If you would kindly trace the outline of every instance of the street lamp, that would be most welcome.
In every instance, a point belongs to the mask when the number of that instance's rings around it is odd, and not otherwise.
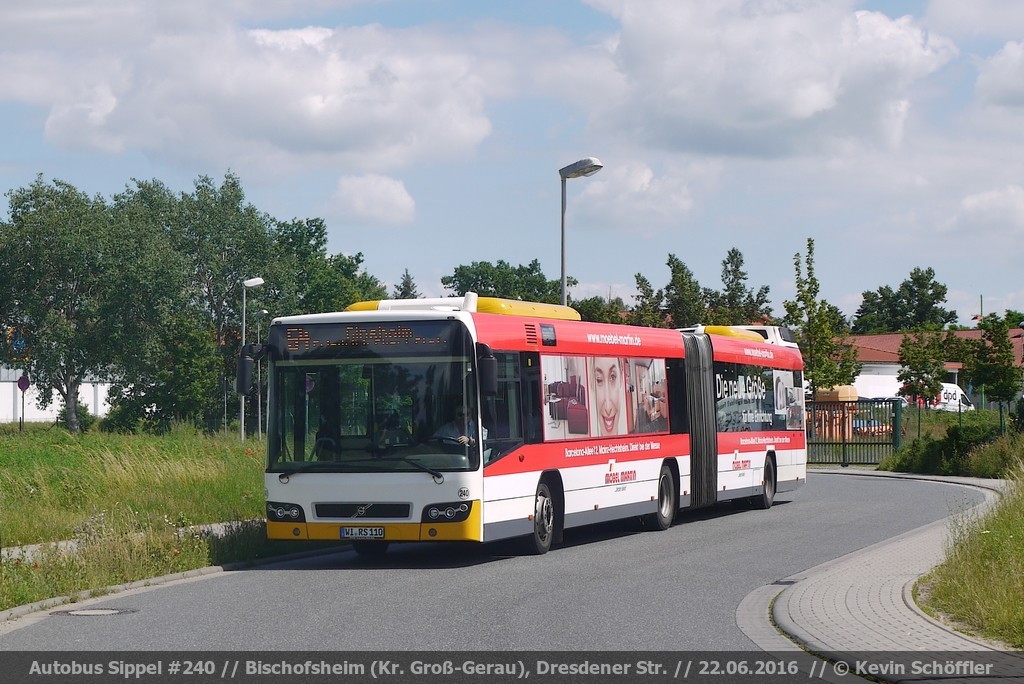
[[[242,282],[243,288],[243,304],[242,327],[242,332],[241,343],[244,350],[246,343],[246,293],[249,288],[256,287],[263,285],[265,281],[262,277],[253,277]],[[243,393],[240,397],[240,409],[239,413],[240,421],[240,437],[241,441],[245,442],[245,396]]]
[[[599,171],[603,166],[599,160],[591,157],[580,160],[559,170],[561,181],[561,305],[567,304],[566,250],[565,216],[566,212],[566,179],[590,176]]]

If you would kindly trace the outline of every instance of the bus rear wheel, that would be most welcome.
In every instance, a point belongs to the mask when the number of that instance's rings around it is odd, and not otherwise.
[[[676,484],[672,469],[667,464],[663,464],[659,475],[657,508],[655,513],[649,515],[649,519],[657,530],[666,530],[671,526],[675,516],[676,506]]]
[[[538,485],[536,494],[533,521],[533,530],[527,541],[527,551],[540,556],[550,550],[555,532],[555,504],[548,486],[543,480]]]
[[[351,542],[353,548],[358,555],[366,557],[378,557],[385,554],[389,546],[389,542],[377,540],[357,540]]]
[[[774,458],[770,456],[766,458],[764,469],[764,482],[762,494],[752,497],[750,501],[753,506],[758,509],[766,510],[772,507],[776,490],[776,470]]]

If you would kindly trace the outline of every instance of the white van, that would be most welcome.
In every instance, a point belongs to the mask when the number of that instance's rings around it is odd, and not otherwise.
[[[955,412],[964,411],[973,411],[975,408],[970,399],[962,389],[957,385],[949,383],[942,383],[942,389],[939,393],[932,407],[938,410]]]
[[[854,385],[860,398],[867,399],[881,399],[897,397],[902,386],[896,376],[868,375],[860,375],[854,380]],[[930,404],[932,409],[954,412],[976,410],[970,399],[958,385],[950,383],[942,383],[942,388],[936,397]],[[909,404],[913,399],[906,399]]]

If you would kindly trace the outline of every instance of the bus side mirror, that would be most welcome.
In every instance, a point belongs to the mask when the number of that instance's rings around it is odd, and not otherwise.
[[[484,344],[477,344],[477,355],[480,389],[482,396],[497,396],[497,361],[488,345]]]
[[[251,389],[254,360],[251,356],[240,355],[237,360],[235,388],[238,395],[248,395]]]
[[[266,347],[261,344],[247,344],[242,350],[236,365],[236,379],[235,386],[236,392],[240,395],[247,395],[250,393],[252,384],[252,373],[255,361],[263,356],[266,351]]]

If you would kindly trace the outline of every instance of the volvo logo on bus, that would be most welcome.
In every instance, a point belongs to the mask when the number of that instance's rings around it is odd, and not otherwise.
[[[366,504],[366,505],[358,507],[353,516],[351,517],[361,517],[366,515],[367,511],[371,508],[373,504]]]
[[[463,487],[458,490],[458,495],[460,499],[464,500],[469,498],[470,494],[468,487]]]

